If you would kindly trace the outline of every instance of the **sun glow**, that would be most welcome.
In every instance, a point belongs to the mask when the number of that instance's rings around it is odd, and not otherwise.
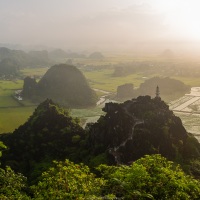
[[[164,1],[164,0],[160,1],[160,0],[155,2],[155,6],[160,12],[164,12],[166,17],[166,19],[165,23],[169,26],[171,33],[175,34],[181,39],[200,40],[200,11],[199,13],[200,5],[200,1],[196,0],[168,0]]]

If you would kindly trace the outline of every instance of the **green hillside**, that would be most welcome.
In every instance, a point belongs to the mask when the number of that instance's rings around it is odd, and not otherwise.
[[[69,107],[79,107],[92,106],[96,104],[97,98],[96,94],[89,86],[86,79],[82,73],[75,66],[64,64],[60,64],[52,67],[48,70],[38,83],[31,81],[31,78],[25,80],[25,83],[23,89],[23,96],[31,99],[35,101],[42,101],[47,98],[53,99],[56,102],[64,106]]]

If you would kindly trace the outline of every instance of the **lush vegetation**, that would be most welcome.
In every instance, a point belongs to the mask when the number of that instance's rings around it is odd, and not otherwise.
[[[185,174],[180,167],[169,161],[159,155],[154,155],[150,156],[146,156],[140,159],[128,166],[123,165],[119,166],[113,166],[101,165],[97,167],[96,171],[101,173],[98,178],[95,174],[91,173],[88,167],[82,164],[77,165],[67,160],[64,162],[54,162],[54,166],[42,174],[42,177],[38,184],[32,187],[35,197],[41,199],[55,199],[56,197],[59,199],[114,199],[118,198],[131,199],[185,199],[196,199],[200,198],[200,182]]]
[[[200,184],[199,181],[184,173],[176,163],[180,163],[184,168],[186,172],[191,174],[197,178],[200,176],[199,171],[200,161],[198,160],[200,152],[200,145],[195,138],[187,133],[183,127],[179,118],[175,117],[166,104],[159,99],[152,99],[147,96],[120,104],[109,104],[104,108],[107,114],[101,117],[98,123],[88,125],[85,130],[79,126],[79,120],[70,116],[68,111],[57,105],[48,99],[39,105],[33,114],[26,123],[10,134],[0,134],[0,140],[4,142],[0,144],[3,155],[1,159],[0,180],[2,198],[15,199],[56,199],[79,199],[102,198],[113,199],[117,198],[134,199],[199,199]],[[121,164],[118,166],[108,166],[108,164]],[[162,155],[166,157],[175,162],[169,162]],[[76,163],[86,163],[84,164],[74,164],[72,161]],[[123,164],[133,163],[130,166]],[[150,156],[144,156],[147,154],[153,154]]]
[[[118,197],[129,199],[166,199],[196,199],[200,198],[200,183],[196,180],[191,177],[184,174],[180,167],[169,161],[159,155],[154,155],[150,156],[148,155],[134,162],[129,166],[124,166],[124,165],[117,167],[102,165],[97,168],[102,172],[104,180],[106,178],[106,183],[103,188],[105,194],[108,193],[114,194]]]
[[[85,130],[78,124],[79,120],[72,118],[67,111],[54,104],[51,100],[47,100],[38,106],[33,114],[26,123],[18,128],[11,134],[1,134],[0,138],[9,148],[4,154],[3,160],[3,165],[9,165],[14,169],[27,175],[32,176],[32,172],[35,166],[43,160],[50,162],[55,159],[69,158],[74,161],[79,162],[81,161],[91,166],[96,166],[101,163],[114,164],[128,163],[138,159],[146,154],[152,154],[159,153],[163,156],[171,160],[187,165],[191,161],[200,158],[200,146],[197,140],[191,135],[187,133],[181,122],[180,118],[176,117],[166,104],[158,98],[152,99],[147,96],[124,102],[123,104],[111,103],[105,105],[106,116],[101,116],[97,123],[92,124],[88,124]],[[198,177],[198,172],[194,174]]]
[[[53,166],[47,171],[43,173],[41,179],[37,185],[32,187],[34,193],[35,199],[92,199],[96,197],[101,197],[101,189],[105,182],[102,178],[97,178],[94,174],[90,172],[90,169],[86,166],[82,164],[75,164],[67,160],[64,162],[54,162],[54,166]]]
[[[113,199],[120,198],[129,200],[134,199],[171,199],[196,200],[200,198],[200,182],[185,174],[180,167],[169,161],[159,155],[154,155],[150,156],[146,156],[140,159],[128,166],[123,165],[119,166],[113,166],[101,165],[96,168],[96,174],[92,173],[88,167],[82,164],[75,164],[67,159],[63,162],[54,161],[53,166],[51,167],[41,175],[39,182],[31,186],[27,186],[26,178],[20,174],[17,174],[8,167],[5,170],[0,168],[0,198],[3,199],[78,199]]]

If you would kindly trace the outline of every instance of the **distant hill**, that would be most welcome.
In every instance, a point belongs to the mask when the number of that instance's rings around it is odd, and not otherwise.
[[[102,53],[100,52],[94,52],[90,54],[89,57],[91,59],[103,59],[104,57]]]
[[[42,78],[35,86],[35,88],[31,85],[30,91],[24,89],[26,88],[30,88],[29,86],[25,85],[30,83],[25,82],[24,86],[22,93],[24,97],[29,97],[29,98],[41,101],[47,98],[53,99],[56,102],[64,106],[77,107],[90,106],[95,105],[97,98],[96,94],[89,86],[86,79],[82,73],[75,66],[64,64],[60,64],[54,66],[50,68]]]
[[[47,66],[51,63],[49,58],[48,51],[45,50],[41,51],[30,51],[28,54],[30,61],[29,60],[30,66],[38,67],[38,66],[42,67],[47,65]]]
[[[32,68],[39,67],[49,66],[53,61],[49,59],[48,52],[46,51],[32,51],[28,52],[28,53],[21,50],[12,50],[4,47],[0,47],[0,76],[15,76],[19,75],[19,70],[23,68],[30,67]]]
[[[8,58],[3,59],[0,63],[0,77],[10,77],[19,75],[19,71],[20,65],[19,67],[19,62],[18,62],[14,59]]]
[[[85,58],[87,57],[83,54],[78,53],[74,52],[65,52],[64,50],[60,49],[56,49],[52,51],[49,52],[45,50],[36,51],[36,50],[27,52],[20,50],[12,50],[8,48],[4,47],[0,47],[0,76],[4,77],[7,76],[15,76],[19,75],[19,70],[25,68],[48,67],[54,64],[59,62],[63,62],[63,59],[68,58]]]
[[[49,56],[54,59],[59,59],[68,57],[67,56],[67,54],[64,50],[60,49],[56,49],[54,50],[49,52]]]
[[[30,60],[28,55],[24,52],[20,50],[11,50],[7,48],[3,47],[1,47],[0,50],[0,76],[15,76],[19,74],[19,69],[24,67],[28,65],[29,65],[29,60]]]
[[[49,56],[51,59],[60,60],[58,59],[69,58],[83,58],[87,57],[83,54],[78,53],[74,52],[67,52],[61,49],[56,49],[54,50],[49,52]]]
[[[166,59],[173,59],[175,56],[173,51],[169,49],[165,49],[161,54],[160,56]]]
[[[121,99],[125,98],[129,98],[133,97],[134,93],[133,84],[129,83],[128,83],[121,85],[117,87],[117,98],[123,98]]]
[[[143,83],[142,83],[138,89],[134,91],[134,95],[136,96],[147,95],[151,96],[155,96],[155,90],[158,85],[159,87],[162,99],[166,101],[170,101],[178,98],[184,95],[185,94],[190,92],[190,86],[186,85],[182,82],[178,80],[173,79],[168,77],[163,78],[159,77],[154,77],[147,80]]]

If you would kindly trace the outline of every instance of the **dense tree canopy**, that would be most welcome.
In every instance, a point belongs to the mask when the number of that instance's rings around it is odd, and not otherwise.
[[[151,156],[146,156],[140,159],[128,166],[123,165],[119,166],[113,166],[101,165],[96,169],[98,176],[91,172],[87,166],[83,164],[75,164],[67,160],[62,162],[54,161],[53,166],[43,173],[38,183],[29,188],[29,193],[25,194],[26,181],[22,175],[16,174],[9,168],[5,170],[0,169],[0,186],[1,184],[0,193],[1,191],[0,197],[3,199],[63,199],[61,200],[70,199],[113,199],[120,198],[129,200],[138,199],[144,199],[167,200],[169,199],[196,200],[200,199],[200,182],[185,174],[179,166],[172,162],[167,160],[159,155],[153,155]]]
[[[129,166],[124,166],[124,165],[117,167],[101,165],[98,169],[100,170],[103,175],[103,178],[107,180],[104,186],[104,193],[110,193],[114,194],[118,197],[129,199],[156,199],[160,200],[177,199],[190,199],[192,200],[200,198],[200,182],[196,180],[189,176],[186,176],[180,167],[169,161],[159,155],[154,155],[150,156],[146,156],[134,162]]]

